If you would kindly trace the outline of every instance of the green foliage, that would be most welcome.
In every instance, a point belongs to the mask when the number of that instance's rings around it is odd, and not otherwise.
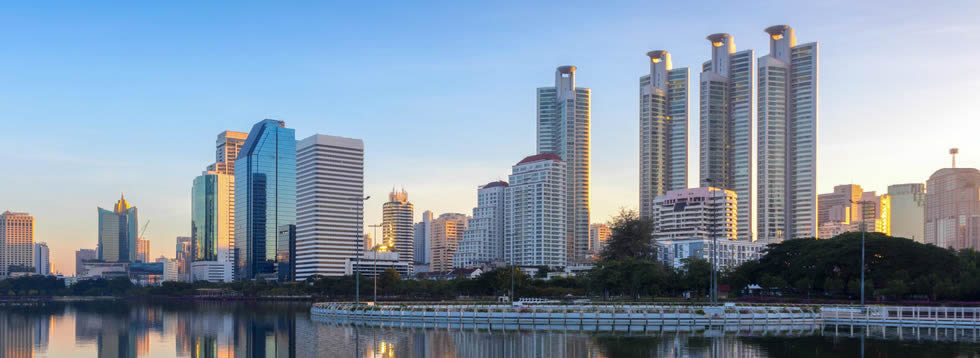
[[[621,209],[618,215],[612,218],[611,227],[611,236],[606,243],[600,256],[602,260],[619,260],[630,258],[651,259],[655,257],[656,252],[652,241],[653,223],[650,219],[640,217],[638,213],[634,210]]]

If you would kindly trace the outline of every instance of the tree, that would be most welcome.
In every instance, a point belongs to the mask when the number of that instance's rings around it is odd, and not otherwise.
[[[387,292],[393,292],[397,285],[401,279],[400,274],[396,270],[392,268],[388,268],[381,273],[379,279],[379,286],[389,291]]]
[[[682,289],[693,291],[699,296],[706,295],[710,288],[710,278],[712,270],[710,262],[702,258],[689,257],[681,260],[683,264],[683,278]]]
[[[611,235],[600,255],[602,260],[617,260],[627,258],[654,258],[656,253],[653,243],[653,222],[648,218],[643,218],[634,210],[621,209],[618,215],[612,218],[611,227]]]

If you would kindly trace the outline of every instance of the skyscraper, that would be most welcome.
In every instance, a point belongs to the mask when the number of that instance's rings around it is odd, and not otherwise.
[[[115,205],[112,211],[98,208],[99,219],[98,244],[99,260],[106,262],[132,262],[136,261],[137,248],[138,224],[137,207],[131,207],[122,195],[120,199]]]
[[[650,61],[650,73],[640,77],[640,185],[640,215],[647,218],[652,217],[652,203],[655,197],[662,195],[667,191],[686,188],[688,183],[688,169],[689,87],[689,71],[688,67],[673,69],[670,54],[666,51],[659,50],[646,53]]]
[[[182,282],[188,282],[193,281],[192,268],[193,256],[192,241],[191,237],[181,237],[176,237],[175,254],[175,259],[177,263],[178,276],[178,280]]]
[[[853,184],[836,185],[832,193],[818,194],[818,201],[819,208],[817,212],[819,237],[826,238],[831,238],[846,232],[854,232],[863,231],[891,234],[892,217],[891,212],[891,198],[888,194],[878,195],[874,191],[864,192],[861,186]]]
[[[591,89],[575,87],[575,66],[561,66],[555,71],[555,87],[543,87],[537,89],[537,154],[553,153],[557,155],[566,167],[566,202],[567,228],[565,245],[568,262],[573,262],[585,258],[588,253],[588,241],[590,218],[590,155]]]
[[[891,231],[893,236],[911,239],[924,244],[924,231],[925,221],[924,221],[926,197],[925,185],[921,183],[909,183],[907,184],[898,184],[888,186],[888,194],[891,198],[891,212],[892,210]]]
[[[136,261],[141,262],[148,262],[150,255],[150,240],[145,238],[141,237],[137,239],[137,252]]]
[[[816,185],[818,97],[818,44],[814,42],[797,45],[794,31],[790,26],[778,25],[766,29],[770,39],[770,53],[760,58],[758,64],[758,201],[758,239],[773,243],[786,239],[817,236],[817,203]]]
[[[39,275],[48,275],[52,273],[50,259],[50,252],[46,242],[34,243],[34,257],[33,261],[35,269],[35,273]]]
[[[503,259],[505,190],[510,185],[504,181],[494,181],[478,188],[477,194],[478,204],[474,209],[472,218],[468,220],[467,228],[464,232],[457,251],[453,257],[453,266],[461,268],[475,266],[481,264],[489,264]]]
[[[753,212],[755,205],[753,179],[753,106],[754,50],[736,51],[733,37],[723,32],[706,37],[711,45],[711,59],[703,64],[700,80],[700,187],[716,187],[735,191],[738,198],[738,240],[754,240],[754,219]]]
[[[431,249],[430,245],[431,241],[431,223],[433,219],[433,213],[427,210],[422,213],[422,220],[414,225],[414,260],[416,264],[428,264],[431,262],[430,255]]]
[[[303,280],[312,275],[331,276],[342,276],[345,272],[345,260],[356,257],[363,233],[364,164],[364,145],[362,140],[326,135],[314,135],[301,140],[297,145],[297,198],[296,259],[295,268],[297,280]]]
[[[207,170],[225,174],[234,175],[235,161],[242,146],[247,138],[248,133],[232,131],[225,131],[218,134],[216,142],[216,162],[208,166]]]
[[[283,225],[296,225],[296,149],[295,130],[285,127],[285,122],[267,119],[254,124],[235,161],[235,243],[238,254],[236,272],[242,280],[271,277],[275,274],[278,230]]]
[[[598,223],[590,225],[590,255],[595,256],[599,256],[604,248],[608,239],[612,236],[611,229],[607,224]]]
[[[568,171],[565,164],[558,155],[551,153],[528,156],[514,165],[508,181],[509,185],[505,190],[505,210],[504,259],[507,263],[522,266],[538,266],[563,267],[568,265],[567,244],[567,209],[565,188]]]
[[[234,250],[234,176],[216,171],[207,171],[193,180],[191,194],[192,213],[191,224],[191,254],[193,262],[191,268],[193,280],[222,281],[229,281],[233,279],[235,263]]]
[[[382,235],[381,241],[374,244],[386,245],[389,249],[393,247],[395,251],[399,253],[399,260],[410,263],[410,272],[414,266],[414,229],[413,225],[414,215],[414,205],[407,200],[407,192],[403,190],[399,192],[394,190],[389,195],[389,201],[383,204]]]
[[[20,266],[23,268],[34,266],[34,244],[35,222],[34,217],[26,213],[5,211],[0,216],[0,277],[8,276],[9,272],[10,266]]]
[[[944,248],[952,248],[957,250],[967,248],[980,249],[980,193],[980,171],[974,168],[944,168],[935,172],[927,181],[925,215],[925,242]]]
[[[447,272],[452,270],[453,264],[453,257],[457,251],[459,243],[463,236],[468,224],[468,219],[465,214],[457,213],[445,213],[433,220],[431,227],[432,251],[431,272]]]

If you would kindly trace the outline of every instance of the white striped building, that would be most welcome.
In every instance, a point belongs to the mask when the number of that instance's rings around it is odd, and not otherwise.
[[[296,256],[296,280],[301,281],[312,275],[335,276],[345,276],[345,263],[350,258],[355,257],[361,244],[363,220],[364,172],[364,146],[362,140],[317,134],[302,140],[297,145],[297,197]]]

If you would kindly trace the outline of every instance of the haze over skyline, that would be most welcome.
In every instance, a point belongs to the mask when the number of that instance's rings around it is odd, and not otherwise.
[[[97,207],[110,208],[122,192],[139,213],[141,224],[150,219],[151,257],[174,256],[174,237],[190,235],[190,183],[214,158],[214,139],[223,130],[245,131],[262,118],[284,120],[300,139],[319,133],[365,140],[366,226],[381,222],[381,206],[392,187],[406,189],[419,217],[422,211],[470,213],[476,202],[476,186],[506,178],[512,165],[535,152],[535,88],[553,85],[553,72],[558,65],[577,65],[577,86],[592,88],[592,221],[604,222],[621,207],[637,208],[638,78],[648,70],[646,51],[660,49],[672,53],[674,67],[690,67],[693,81],[709,54],[708,34],[724,31],[733,35],[738,49],[755,49],[758,57],[768,52],[767,25],[792,25],[801,43],[818,41],[821,47],[818,193],[828,192],[837,184],[854,183],[882,193],[890,183],[924,182],[936,169],[949,166],[948,147],[959,147],[958,167],[980,167],[976,100],[980,94],[980,72],[977,68],[980,4],[964,0],[947,4],[833,1],[818,4],[774,2],[755,7],[738,4],[563,2],[561,6],[533,3],[491,3],[390,4],[367,9],[323,4],[295,5],[252,3],[170,3],[153,8],[129,4],[3,4],[0,25],[5,34],[0,63],[5,69],[0,94],[3,129],[0,133],[0,210],[28,212],[36,218],[36,242],[47,242],[58,271],[72,273],[75,249],[97,247]],[[698,183],[698,90],[692,87],[689,183]]]

